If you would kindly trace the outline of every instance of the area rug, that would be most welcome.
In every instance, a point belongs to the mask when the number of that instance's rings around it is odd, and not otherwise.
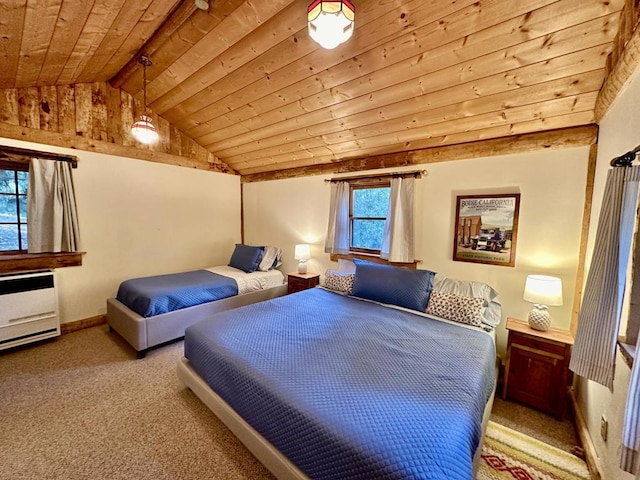
[[[487,428],[482,453],[482,458],[476,480],[590,480],[591,476],[584,461],[569,453],[539,441],[533,438],[498,424],[490,421]]]

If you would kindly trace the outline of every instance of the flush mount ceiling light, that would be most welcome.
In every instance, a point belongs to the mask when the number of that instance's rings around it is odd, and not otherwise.
[[[152,62],[146,56],[142,56],[137,60],[143,67],[143,107],[145,113],[141,115],[139,120],[134,123],[131,129],[132,135],[140,142],[146,144],[150,144],[158,140],[159,136],[156,128],[153,124],[151,118],[146,114],[147,110],[146,97],[146,68],[152,65]]]
[[[308,6],[308,28],[311,38],[318,43],[325,49],[333,49],[350,38],[353,33],[354,27],[355,8],[348,0],[336,1],[331,1],[315,0]]]
[[[207,0],[195,0],[195,3],[196,7],[202,10],[208,10],[209,6],[209,1]]]

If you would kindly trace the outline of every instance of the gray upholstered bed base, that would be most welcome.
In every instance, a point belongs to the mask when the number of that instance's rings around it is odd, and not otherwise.
[[[190,365],[189,360],[182,356],[178,363],[177,374],[180,381],[194,393],[231,431],[264,466],[279,480],[310,480],[307,476],[241,417],[218,395],[211,388]],[[482,423],[482,437],[474,455],[473,463],[474,479],[478,471],[481,459],[482,446],[493,404],[496,390],[495,385],[493,391],[485,406]]]
[[[189,326],[216,313],[281,296],[287,294],[287,285],[283,284],[276,287],[257,291],[195,306],[151,317],[145,318],[136,313],[114,298],[107,299],[107,320],[110,330],[114,330],[128,342],[137,352],[137,358],[143,358],[149,349],[184,337],[185,329]]]

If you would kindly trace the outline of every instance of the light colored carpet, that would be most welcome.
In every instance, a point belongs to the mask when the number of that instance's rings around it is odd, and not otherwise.
[[[57,339],[0,354],[0,480],[46,479],[50,480],[103,479],[170,480],[231,479],[273,479],[270,474],[199,400],[178,381],[176,374],[176,365],[183,352],[183,341],[150,352],[144,360],[136,360],[134,351],[116,333],[109,333],[105,325],[65,335]]]

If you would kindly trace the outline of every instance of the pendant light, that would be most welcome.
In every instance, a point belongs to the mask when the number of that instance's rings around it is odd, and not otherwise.
[[[354,28],[355,8],[348,0],[335,1],[315,0],[308,6],[308,28],[311,38],[318,43],[325,49],[332,49],[343,43],[350,38],[353,33]]]
[[[151,144],[158,140],[159,136],[156,128],[153,124],[151,118],[146,114],[147,110],[146,97],[146,68],[152,65],[152,63],[147,56],[142,56],[137,60],[143,67],[143,107],[145,113],[141,115],[139,120],[134,123],[131,129],[132,135],[140,142],[146,144]]]

